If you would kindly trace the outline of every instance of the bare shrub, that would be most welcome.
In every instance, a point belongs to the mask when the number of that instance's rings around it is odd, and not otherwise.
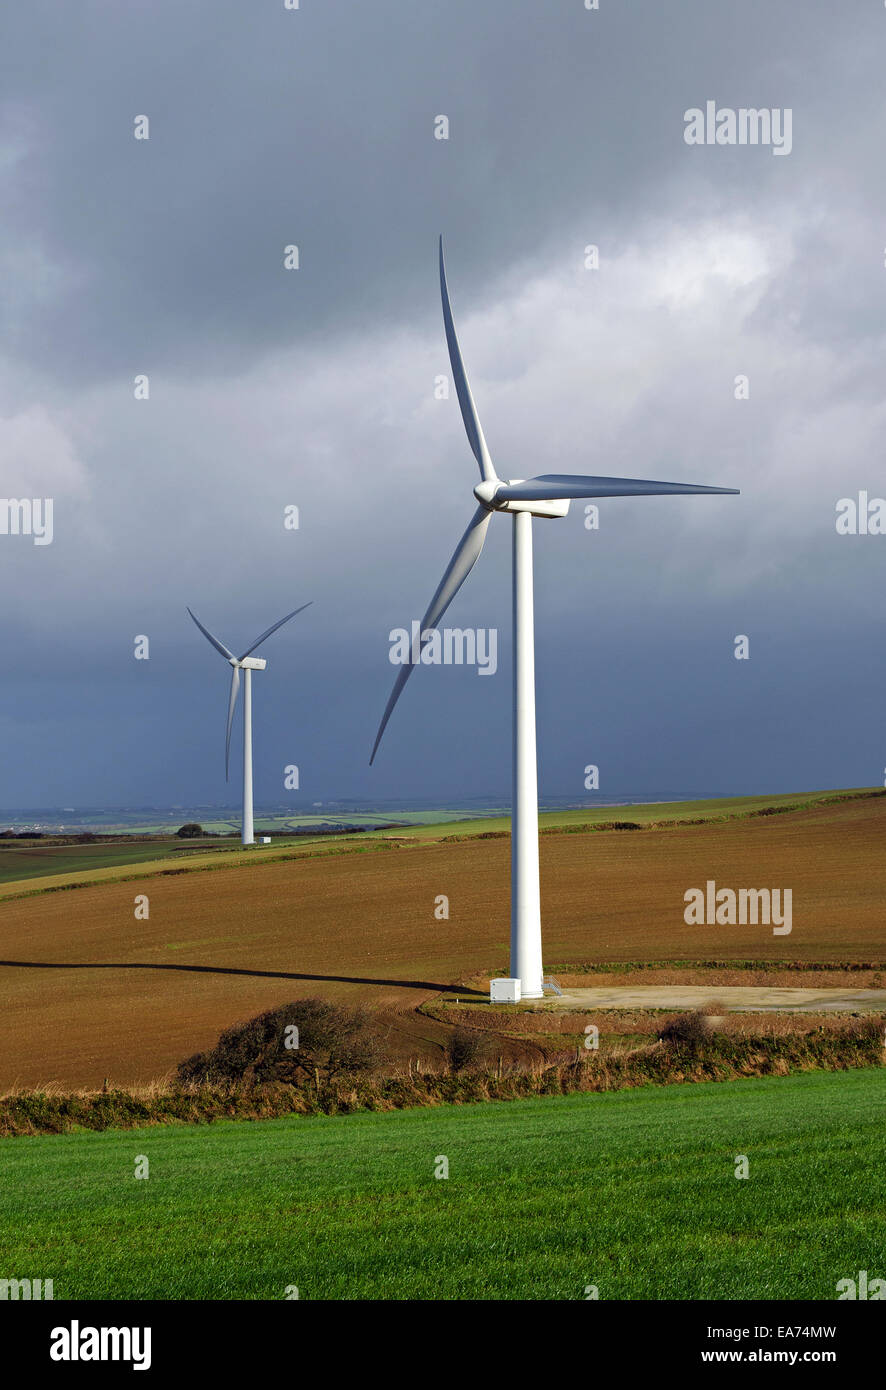
[[[213,1050],[196,1054],[178,1065],[178,1081],[193,1082],[244,1081],[252,1083],[281,1082],[291,1084],[371,1071],[384,1059],[383,1043],[368,1011],[348,1009],[317,998],[307,998],[286,1004],[224,1030]]]
[[[476,1061],[482,1049],[482,1036],[476,1031],[457,1026],[447,1040],[445,1054],[450,1069],[454,1074],[462,1071]]]
[[[725,1013],[725,1007],[715,1001],[696,1010],[677,1015],[667,1020],[658,1033],[659,1040],[671,1045],[694,1048],[711,1039]]]

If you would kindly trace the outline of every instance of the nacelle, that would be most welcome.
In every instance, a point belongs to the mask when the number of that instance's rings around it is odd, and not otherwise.
[[[496,501],[495,495],[499,487],[515,485],[526,480],[518,479],[500,480],[496,478],[484,480],[473,488],[473,492],[479,502],[490,509],[502,512],[527,512],[532,515],[544,518],[553,518],[564,517],[568,514],[570,499],[522,501],[506,500]]]
[[[570,499],[557,499],[555,500],[540,500],[524,501],[508,500],[497,504],[496,509],[503,512],[527,512],[534,516],[542,518],[556,518],[565,517],[568,513],[570,505]],[[522,480],[513,480],[515,483]]]

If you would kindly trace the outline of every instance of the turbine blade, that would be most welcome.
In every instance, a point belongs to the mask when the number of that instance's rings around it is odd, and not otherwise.
[[[261,643],[275,631],[297,614],[302,611],[308,606],[310,606],[312,601],[309,602],[294,610],[267,629],[239,659],[243,660],[258,648]]]
[[[218,651],[228,660],[235,660],[233,653],[209,632],[192,611],[189,607],[187,611],[197,626],[213,646]]]
[[[689,484],[594,476],[558,475],[541,476],[513,484],[504,483],[496,490],[495,501],[533,501],[593,497],[665,495],[720,494],[738,495],[738,489]]]
[[[439,242],[439,262],[441,294],[445,331],[451,365],[461,412],[471,449],[480,467],[483,480],[496,479],[496,473],[490,457],[464,367],[453,320],[446,278],[443,251],[442,235]]]
[[[421,626],[421,632],[435,628],[467,577],[481,553],[492,512],[482,506],[477,509],[459,543],[425,614]],[[399,671],[381,721],[370,758],[370,766],[373,761],[386,726],[401,693],[414,667],[410,659]]]
[[[232,727],[234,715],[240,684],[240,674],[239,667],[235,666],[232,673],[226,733],[226,783],[229,776],[229,758]]]

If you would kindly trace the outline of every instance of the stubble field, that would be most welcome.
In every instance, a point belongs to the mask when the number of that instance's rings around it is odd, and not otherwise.
[[[470,999],[485,975],[508,967],[509,840],[501,837],[432,841],[423,835],[392,846],[382,841],[344,844],[279,860],[113,879],[91,886],[7,898],[0,905],[0,1084],[90,1086],[144,1082],[167,1073],[181,1058],[209,1045],[228,1024],[301,995],[320,995],[341,1002],[363,1002],[385,1012],[410,1045],[434,1044],[436,1023],[413,1013],[417,1005],[456,986]],[[546,961],[554,963],[726,960],[880,962],[885,958],[882,906],[886,892],[886,799],[870,795],[773,815],[635,831],[554,829],[540,838]],[[720,886],[792,889],[794,926],[789,936],[775,937],[770,926],[687,926],[683,919],[685,891],[712,879]],[[449,920],[434,917],[439,894],[449,898]],[[134,916],[139,895],[148,898],[148,920]]]

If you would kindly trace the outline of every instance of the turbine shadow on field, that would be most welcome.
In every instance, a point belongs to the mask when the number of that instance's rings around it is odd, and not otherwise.
[[[389,979],[373,977],[354,977],[215,966],[161,963],[121,962],[35,962],[8,960],[0,960],[0,966],[28,969],[77,970],[147,970],[201,973],[303,981],[313,981],[410,988],[442,992],[458,987],[461,994],[486,998],[485,993],[459,984],[403,979]]]

